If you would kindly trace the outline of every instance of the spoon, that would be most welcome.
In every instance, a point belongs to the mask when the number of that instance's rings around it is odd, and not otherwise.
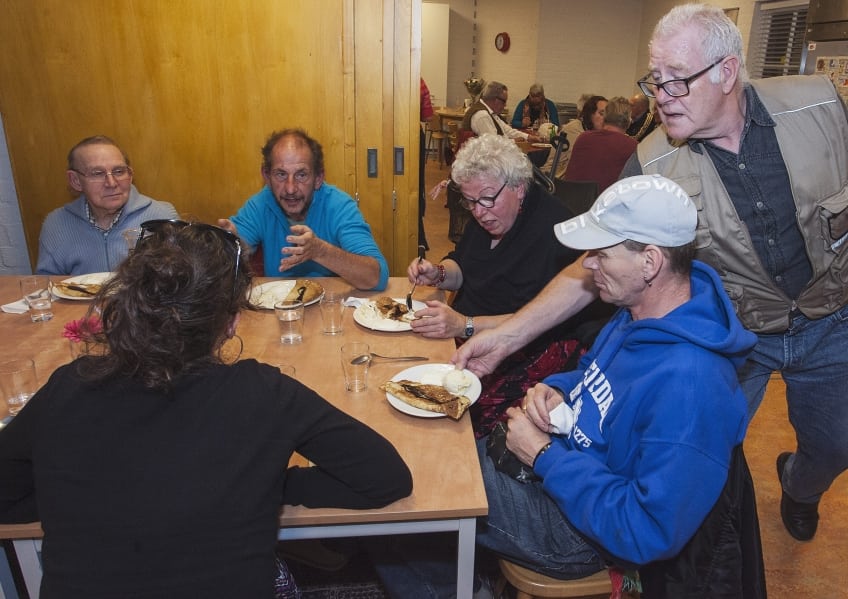
[[[355,357],[351,360],[351,364],[356,365],[363,364],[372,360],[397,361],[426,361],[430,358],[421,356],[398,356],[394,357],[390,356],[383,356],[372,352],[368,354],[363,354]]]

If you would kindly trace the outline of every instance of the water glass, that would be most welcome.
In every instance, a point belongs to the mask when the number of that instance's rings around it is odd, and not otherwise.
[[[366,390],[367,386],[368,371],[371,363],[370,348],[368,344],[363,342],[353,342],[341,346],[341,361],[344,374],[346,391],[358,392]]]
[[[280,340],[282,344],[297,344],[302,343],[303,333],[304,306],[303,302],[292,300],[283,300],[274,305],[274,309],[278,320],[280,331]]]
[[[53,318],[52,305],[52,297],[50,291],[50,284],[49,277],[41,275],[23,277],[20,281],[20,288],[23,300],[27,304],[32,322],[37,322],[48,321]]]
[[[35,393],[38,387],[34,361],[30,359],[18,359],[0,363],[0,392],[8,408],[9,415],[16,416],[27,402]]]
[[[322,319],[323,333],[327,335],[338,335],[342,333],[343,329],[344,301],[345,298],[343,293],[328,291],[325,292],[319,304]]]

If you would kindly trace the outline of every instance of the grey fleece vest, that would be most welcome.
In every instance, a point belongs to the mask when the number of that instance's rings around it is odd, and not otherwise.
[[[697,257],[717,270],[743,324],[755,333],[773,333],[785,331],[789,325],[791,311],[796,308],[809,318],[816,319],[830,314],[848,303],[848,240],[840,245],[830,238],[828,218],[848,207],[848,112],[829,79],[821,76],[789,76],[762,80],[751,83],[776,124],[776,136],[789,175],[798,223],[813,271],[812,278],[795,301],[785,295],[774,283],[757,256],[746,227],[740,220],[709,156],[693,152],[688,145],[669,141],[660,129],[639,143],[637,154],[644,173],[660,173],[674,180],[686,190],[698,208]]]

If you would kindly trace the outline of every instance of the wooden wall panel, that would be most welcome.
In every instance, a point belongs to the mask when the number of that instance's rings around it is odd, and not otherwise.
[[[208,221],[231,214],[261,186],[259,149],[270,131],[289,126],[303,126],[324,145],[328,181],[356,194],[381,246],[392,246],[391,231],[386,229],[384,175],[389,175],[392,134],[392,80],[385,81],[384,70],[393,58],[384,56],[382,0],[259,0],[224,2],[201,0],[125,0],[118,3],[92,0],[5,0],[0,27],[0,101],[30,252],[35,260],[39,228],[46,213],[72,198],[65,181],[66,153],[80,138],[99,133],[113,136],[130,155],[140,191],[155,198],[171,201],[180,212]],[[381,148],[381,178],[363,181],[367,144]],[[388,259],[393,248],[383,247]]]

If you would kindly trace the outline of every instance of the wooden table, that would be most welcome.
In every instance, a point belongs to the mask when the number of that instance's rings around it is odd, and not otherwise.
[[[279,539],[296,539],[454,531],[459,535],[457,597],[472,597],[476,518],[487,513],[487,504],[469,418],[456,422],[443,418],[417,418],[401,413],[390,406],[378,385],[403,369],[420,362],[373,363],[369,376],[369,387],[364,393],[345,392],[339,355],[340,345],[352,341],[368,341],[372,351],[386,355],[428,355],[433,363],[446,362],[454,350],[454,341],[425,339],[411,332],[380,332],[367,329],[353,322],[351,307],[345,309],[343,334],[336,336],[322,335],[318,304],[306,307],[303,344],[292,346],[280,345],[277,323],[272,311],[243,312],[237,334],[244,340],[243,358],[254,358],[272,364],[295,365],[296,377],[347,413],[367,423],[392,442],[413,472],[413,494],[382,509],[357,510],[287,506],[281,507]],[[0,314],[0,334],[5,341],[0,348],[0,360],[16,357],[33,357],[41,384],[55,368],[70,360],[69,342],[61,336],[64,323],[83,316],[90,302],[59,300],[54,303],[54,319],[45,323],[31,323],[28,315]],[[339,278],[315,279],[327,289],[345,290],[346,296],[371,297],[386,295],[402,299],[410,288],[406,277],[391,278],[388,289],[381,293],[353,291]],[[0,277],[0,303],[5,304],[18,299],[17,276]],[[415,298],[419,300],[443,298],[443,293],[430,287],[417,288]],[[15,549],[21,550],[27,540],[18,538]],[[0,415],[5,415],[6,407],[1,405]],[[0,539],[5,528],[0,526]]]
[[[435,114],[438,115],[440,128],[442,130],[446,130],[445,123],[448,121],[457,121],[461,122],[464,118],[466,110],[465,108],[455,108],[443,107],[435,110]]]

